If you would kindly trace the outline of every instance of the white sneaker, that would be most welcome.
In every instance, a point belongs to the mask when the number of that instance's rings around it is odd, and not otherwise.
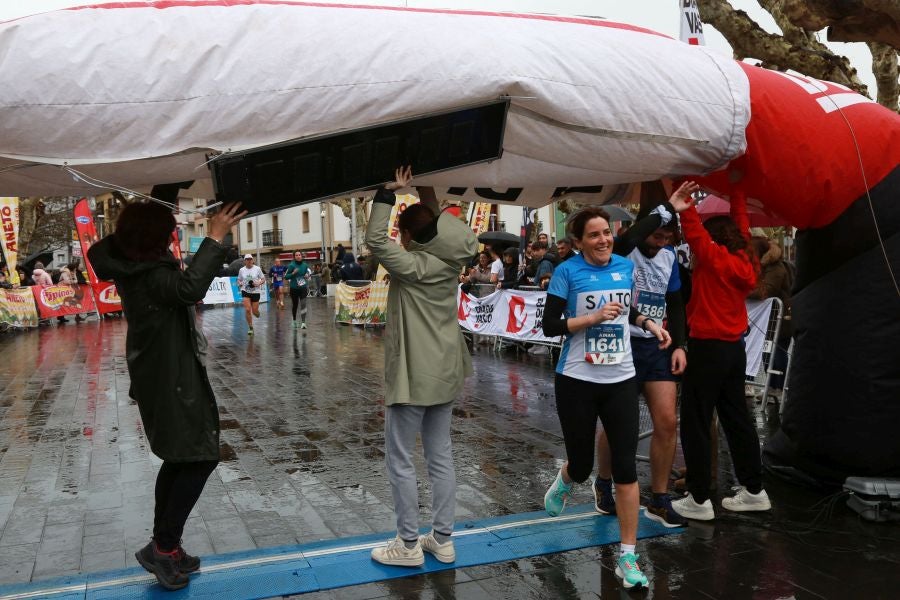
[[[739,486],[734,488],[737,492],[733,497],[724,498],[721,503],[722,507],[728,510],[738,512],[767,511],[771,509],[771,503],[765,490],[761,490],[758,494],[752,494],[743,486]]]
[[[407,550],[402,539],[399,536],[388,542],[385,546],[374,548],[371,552],[371,558],[377,562],[387,565],[413,567],[418,567],[424,565],[424,557],[422,546],[417,539],[415,547]]]
[[[443,563],[451,563],[455,562],[455,549],[452,539],[442,544],[436,540],[432,531],[426,535],[420,536],[419,541],[423,550],[430,553],[439,561]]]
[[[708,499],[701,504],[695,501],[691,493],[687,493],[683,498],[672,501],[671,505],[676,512],[682,516],[688,519],[706,521],[713,520],[715,515],[711,501]]]
[[[528,353],[535,355],[549,355],[549,349],[547,346],[539,345],[535,345],[528,349]]]

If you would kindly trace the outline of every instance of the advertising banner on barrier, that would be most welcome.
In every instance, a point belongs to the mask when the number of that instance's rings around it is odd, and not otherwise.
[[[232,290],[231,277],[217,277],[213,279],[203,300],[203,304],[229,304],[235,302],[234,294]]]
[[[33,286],[31,288],[41,318],[48,318],[83,313],[96,312],[90,285],[85,284],[81,285],[67,285]]]
[[[19,289],[0,289],[0,321],[12,327],[37,327],[39,318],[35,304],[35,299],[30,289],[26,288]]]
[[[766,334],[769,328],[770,315],[774,301],[770,298],[762,301],[747,300],[746,305],[748,314],[749,330],[745,338],[746,365],[745,374],[749,377],[753,377],[758,373],[764,352],[772,352],[772,341],[766,339]]]
[[[121,299],[114,284],[110,282],[100,282],[91,285],[94,295],[97,310],[100,315],[104,314],[122,311]]]
[[[389,287],[388,283],[377,281],[361,287],[354,287],[341,282],[337,287],[337,292],[335,298],[335,320],[342,323],[369,325],[383,325],[386,321],[387,296]]]
[[[93,268],[88,258],[88,251],[91,245],[99,240],[90,208],[89,204],[86,198],[82,198],[74,206],[73,213],[78,241],[79,241],[84,264],[88,274],[88,281],[91,285],[100,283],[99,279],[94,272]]]
[[[212,282],[202,302],[204,304],[229,304],[242,302],[242,297],[237,282],[237,277],[215,277]],[[260,287],[260,303],[264,303],[269,301],[269,291],[267,285]]]
[[[542,322],[547,292],[511,290],[499,290],[487,296],[479,298],[468,295],[460,287],[458,301],[458,320],[461,327],[474,333],[497,336],[524,341],[548,343],[556,343],[561,338],[549,338],[543,335]]]

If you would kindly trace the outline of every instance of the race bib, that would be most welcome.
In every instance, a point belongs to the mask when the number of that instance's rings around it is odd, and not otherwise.
[[[658,324],[662,323],[665,316],[665,308],[666,306],[664,294],[639,290],[637,291],[635,308],[641,314],[652,319]]]
[[[625,356],[625,326],[621,324],[602,323],[598,325],[587,328],[584,335],[584,357],[586,363],[601,365],[609,365],[621,363]]]

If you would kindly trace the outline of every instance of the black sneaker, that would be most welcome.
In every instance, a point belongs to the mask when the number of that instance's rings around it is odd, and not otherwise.
[[[190,555],[186,552],[180,544],[174,551],[177,552],[179,557],[178,562],[178,567],[181,572],[185,574],[195,572],[200,568],[201,560],[199,557]]]
[[[160,585],[168,590],[176,590],[184,588],[189,582],[189,577],[179,569],[178,563],[180,554],[176,551],[165,553],[160,552],[155,542],[151,541],[148,545],[135,553],[135,557],[144,569],[155,575]]]
[[[688,525],[688,520],[673,508],[670,496],[666,494],[662,496],[654,496],[645,506],[645,515],[647,518],[657,522],[668,528],[684,527]]]
[[[595,500],[595,509],[598,513],[606,515],[616,515],[616,506],[614,497],[612,491],[612,480],[603,480],[597,476],[594,481],[592,488]]]

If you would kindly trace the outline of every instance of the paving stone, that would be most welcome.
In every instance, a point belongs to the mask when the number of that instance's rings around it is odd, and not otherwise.
[[[393,503],[384,467],[383,332],[334,324],[330,300],[310,299],[309,331],[290,330],[288,312],[265,308],[249,340],[240,309],[222,308],[199,311],[209,342],[208,368],[221,416],[222,458],[186,524],[183,539],[188,552],[201,555],[293,544],[365,533],[390,532],[394,526]],[[134,553],[151,538],[155,480],[161,461],[151,453],[135,402],[131,400],[124,351],[126,323],[115,319],[0,336],[0,585],[135,565]],[[841,505],[813,531],[804,531],[819,496],[766,480],[777,514],[720,518],[710,526],[693,525],[684,534],[639,542],[638,549],[653,583],[645,598],[891,597],[900,584],[900,549],[876,526],[860,522]],[[455,407],[451,426],[458,485],[456,518],[467,519],[542,509],[542,496],[565,457],[553,392],[553,369],[548,357],[475,349],[474,372]],[[366,598],[502,599],[627,597],[614,573],[615,545],[310,594],[311,599]],[[753,408],[762,440],[778,427],[777,408]],[[429,523],[429,488],[421,455],[414,461],[420,477],[420,520]],[[732,478],[724,439],[716,499],[728,491]],[[575,502],[591,501],[589,485],[576,487]],[[639,480],[646,485],[649,471],[646,463],[638,463]],[[639,453],[648,453],[645,439]]]

